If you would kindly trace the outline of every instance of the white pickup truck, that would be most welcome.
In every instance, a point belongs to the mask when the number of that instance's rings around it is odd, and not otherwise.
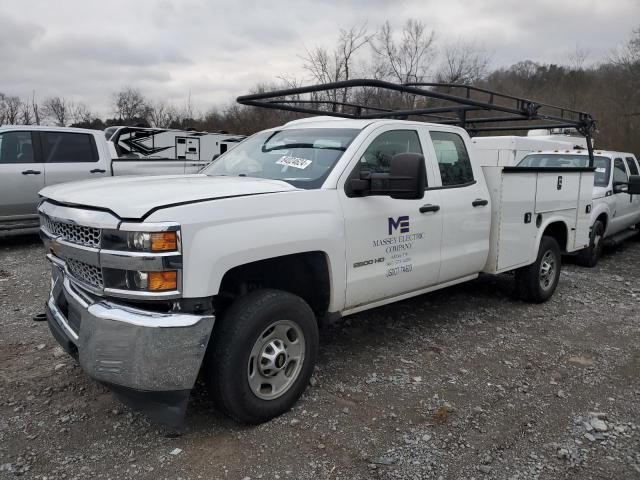
[[[233,418],[248,423],[263,422],[288,410],[307,387],[318,353],[318,319],[355,313],[477,278],[482,273],[514,272],[519,294],[528,301],[543,302],[552,296],[560,277],[561,253],[583,249],[588,243],[593,169],[546,170],[479,166],[468,133],[460,127],[401,120],[351,120],[326,117],[296,121],[251,136],[196,175],[102,179],[44,188],[40,205],[41,233],[52,268],[52,287],[46,310],[52,334],[90,376],[110,386],[121,399],[168,423],[180,422],[196,379],[201,371],[217,406]]]
[[[39,191],[46,186],[67,182],[117,175],[156,175],[174,173],[194,173],[201,169],[210,159],[205,162],[197,162],[181,158],[117,158],[113,144],[105,140],[104,132],[95,130],[60,127],[30,126],[2,126],[0,130],[0,236],[37,231],[38,227],[37,205]]]
[[[594,155],[595,171],[593,193],[593,205],[591,215],[591,231],[589,247],[578,254],[578,261],[585,266],[594,267],[600,258],[605,244],[617,244],[639,233],[637,227],[640,223],[640,196],[629,194],[629,177],[640,175],[638,161],[632,153],[595,150]],[[589,163],[589,156],[585,150],[554,150],[530,154],[522,159],[518,166],[542,168],[546,167],[586,167]]]

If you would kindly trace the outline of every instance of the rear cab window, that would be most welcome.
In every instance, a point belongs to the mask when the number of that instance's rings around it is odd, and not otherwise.
[[[35,159],[32,136],[31,132],[19,131],[8,131],[0,133],[0,164],[11,164],[34,163]]]
[[[44,158],[46,163],[74,163],[97,162],[99,158],[97,149],[93,135],[83,133],[61,132],[46,131],[40,133],[43,147]]]
[[[448,132],[431,131],[430,134],[434,147],[439,168],[443,187],[457,187],[470,185],[475,183],[470,158],[463,139],[460,135],[454,133]]]

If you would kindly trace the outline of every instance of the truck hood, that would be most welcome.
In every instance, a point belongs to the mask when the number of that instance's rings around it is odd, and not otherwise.
[[[293,186],[283,181],[244,177],[209,176],[201,174],[192,175],[142,176],[123,176],[67,183],[47,187],[40,191],[40,196],[62,204],[84,207],[91,207],[109,211],[124,219],[140,219],[153,210],[168,206],[242,196],[255,195],[296,190]]]

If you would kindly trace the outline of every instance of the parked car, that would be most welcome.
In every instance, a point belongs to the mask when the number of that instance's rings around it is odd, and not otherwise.
[[[41,232],[52,267],[52,289],[47,305],[48,321],[54,336],[90,376],[110,386],[121,399],[168,423],[180,421],[201,367],[216,405],[233,418],[250,424],[266,421],[289,409],[307,387],[318,353],[318,318],[347,315],[470,280],[482,273],[494,274],[513,271],[520,296],[532,302],[543,302],[552,296],[560,277],[561,254],[587,247],[590,199],[593,171],[573,169],[552,172],[479,166],[469,135],[460,127],[399,120],[324,119],[296,121],[255,134],[196,175],[107,179],[48,187],[41,191]]]
[[[39,191],[46,186],[67,182],[119,175],[150,175],[196,173],[202,166],[199,162],[195,166],[188,159],[138,158],[117,158],[113,144],[106,141],[104,131],[59,127],[25,126],[0,126],[0,235],[38,231],[37,203]]]
[[[602,254],[603,246],[621,242],[639,233],[636,227],[640,222],[640,196],[629,194],[628,186],[630,176],[637,176],[640,172],[638,162],[633,153],[596,150],[594,158],[595,173],[593,191],[593,204],[591,214],[590,243],[588,248],[578,254],[578,261],[589,268],[595,266]],[[540,152],[528,155],[518,165],[524,167],[574,167],[581,168],[589,165],[589,157],[587,151],[573,150]]]

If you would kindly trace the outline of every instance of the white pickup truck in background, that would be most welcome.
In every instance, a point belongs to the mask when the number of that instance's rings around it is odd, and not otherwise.
[[[472,142],[476,150],[478,160],[482,166],[515,166],[528,154],[541,151],[587,149],[586,138],[567,135],[531,135],[523,136],[505,135],[503,136],[480,136],[472,138]]]
[[[151,175],[196,173],[208,162],[194,162],[186,159],[144,158],[118,158],[112,143],[106,141],[104,132],[95,130],[61,127],[15,126],[2,126],[0,130],[0,236],[19,233],[36,232],[38,228],[37,205],[39,191],[46,186],[62,183],[118,175]]]
[[[597,150],[593,153],[595,170],[590,230],[590,246],[578,255],[579,262],[585,266],[592,267],[596,265],[606,244],[617,244],[638,234],[638,225],[640,225],[640,195],[629,195],[629,180],[631,176],[637,176],[640,172],[638,162],[633,153]],[[533,153],[522,159],[518,165],[524,167],[546,168],[567,167],[583,168],[589,165],[589,156],[585,150],[566,150]]]

